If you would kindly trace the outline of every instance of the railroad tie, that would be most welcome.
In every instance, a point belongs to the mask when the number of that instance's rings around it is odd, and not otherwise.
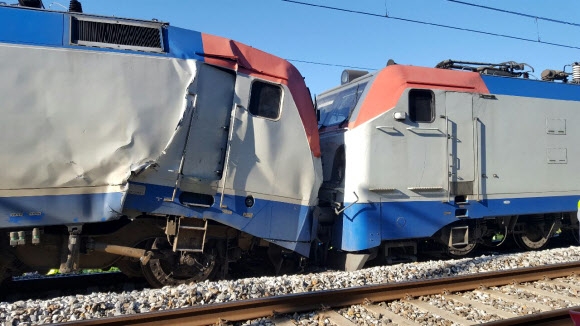
[[[428,313],[442,317],[442,318],[457,324],[464,325],[468,325],[473,324],[473,321],[467,320],[469,319],[464,318],[432,305],[427,302],[422,301],[418,300],[411,300],[407,299],[402,301],[413,305],[421,310]]]
[[[560,294],[551,292],[541,289],[536,288],[532,285],[528,285],[524,286],[517,286],[527,291],[536,295],[560,300],[572,303],[574,305],[579,305],[580,303],[580,298],[577,298]]]
[[[492,291],[490,290],[478,290],[478,292],[484,293],[492,297],[506,301],[516,303],[522,306],[530,307],[535,308],[541,311],[550,311],[554,309],[539,303],[528,301],[525,299],[521,299],[513,295],[506,294],[499,292],[499,290]]]
[[[542,282],[556,286],[563,286],[569,289],[573,290],[577,293],[580,294],[580,286],[578,285],[572,284],[562,280],[545,280],[547,281],[542,281]]]
[[[446,295],[445,297],[454,301],[459,302],[467,306],[470,306],[480,310],[484,311],[489,314],[493,314],[498,316],[504,319],[508,319],[513,318],[518,316],[518,314],[507,311],[502,310],[478,301],[473,300],[463,297],[459,295]]]
[[[400,326],[415,326],[422,325],[411,320],[397,314],[380,305],[369,305],[364,307],[366,310],[374,314],[376,319],[390,319],[393,324]]]
[[[286,317],[278,317],[271,320],[274,325],[279,326],[295,326],[295,324],[290,318]]]
[[[333,310],[329,310],[319,313],[325,317],[326,317],[330,319],[332,324],[336,325],[337,326],[353,326],[357,325],[342,315]]]

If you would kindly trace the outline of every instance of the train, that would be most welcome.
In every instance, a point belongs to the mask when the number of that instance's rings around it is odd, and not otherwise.
[[[0,281],[26,272],[58,269],[62,273],[115,266],[130,277],[143,277],[155,287],[229,277],[232,266],[256,256],[266,261],[274,272],[311,265],[330,265],[346,270],[357,270],[368,264],[415,260],[421,252],[435,252],[457,257],[468,255],[477,245],[500,246],[509,237],[525,250],[543,249],[553,236],[568,232],[578,241],[577,209],[580,197],[580,151],[573,145],[580,135],[573,122],[580,119],[580,65],[572,65],[573,73],[547,69],[540,80],[529,79],[528,65],[512,62],[494,64],[447,60],[432,68],[398,64],[391,60],[377,72],[345,70],[340,85],[313,98],[300,72],[286,60],[234,40],[173,26],[165,22],[83,14],[80,2],[72,0],[68,12],[47,10],[39,0],[20,0],[17,5],[0,4],[0,58],[1,163],[0,182]]]

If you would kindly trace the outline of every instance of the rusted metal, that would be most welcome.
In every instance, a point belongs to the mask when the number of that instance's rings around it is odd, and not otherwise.
[[[450,277],[432,280],[426,280],[389,284],[367,286],[335,290],[329,290],[296,294],[208,305],[203,305],[173,310],[115,317],[84,321],[74,321],[75,325],[203,325],[215,324],[219,321],[240,321],[286,313],[316,310],[323,308],[341,307],[368,302],[380,302],[427,295],[473,290],[482,287],[500,286],[514,283],[535,281],[547,278],[565,277],[580,272],[580,262],[562,264],[460,276]]]
[[[143,265],[147,264],[151,257],[152,253],[147,251],[143,249],[133,248],[131,247],[114,245],[102,243],[95,243],[90,246],[92,250],[103,252],[129,257],[136,258],[140,259],[140,260]]]
[[[580,311],[580,306],[576,307],[561,309],[529,315],[514,318],[491,322],[482,324],[488,326],[524,326],[528,325],[543,326],[573,326],[574,324],[569,315],[569,310]]]

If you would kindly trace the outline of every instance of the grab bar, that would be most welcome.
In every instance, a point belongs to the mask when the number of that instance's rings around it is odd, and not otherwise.
[[[411,131],[416,130],[434,131],[438,131],[440,132],[442,131],[438,128],[433,128],[417,127],[407,127],[406,129]]]
[[[242,106],[238,104],[234,104],[231,114],[230,121],[230,128],[228,136],[228,141],[226,149],[226,153],[224,162],[223,181],[220,199],[220,210],[228,207],[223,205],[224,196],[227,179],[228,171],[229,160],[231,149],[231,145],[233,137],[234,126],[236,118],[236,114],[237,108]]]
[[[445,116],[446,125],[446,129],[445,133],[446,137],[445,151],[446,161],[445,176],[447,180],[447,194],[448,198],[447,199],[447,203],[451,202],[450,201],[451,183],[451,174],[453,173],[453,169],[450,173],[449,168],[450,170],[449,159],[450,155],[449,150],[450,135],[449,134],[449,119],[447,113]]]
[[[358,195],[353,190],[353,193],[357,199],[352,203],[346,207],[342,208],[341,210],[337,210],[337,208],[335,208],[335,214],[338,215],[355,204],[358,203],[359,199]]]
[[[478,123],[479,119],[480,118],[476,117],[473,120],[473,127],[474,139],[473,143],[474,149],[474,178],[476,178],[476,184],[477,192],[476,190],[477,195],[476,200],[480,202],[480,183],[479,160],[479,140]]]

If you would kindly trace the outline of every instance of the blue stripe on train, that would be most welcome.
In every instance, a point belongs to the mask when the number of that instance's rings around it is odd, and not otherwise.
[[[305,256],[309,256],[312,231],[311,208],[306,206],[262,199],[254,196],[255,202],[252,207],[247,207],[245,203],[246,196],[225,195],[223,204],[227,206],[225,210],[220,209],[220,194],[214,195],[214,204],[208,208],[182,205],[179,201],[180,191],[173,202],[163,200],[172,197],[173,187],[136,183],[132,184],[146,188],[137,194],[130,191],[125,200],[125,209],[143,212],[181,216],[211,219],[260,238],[266,239],[288,249],[293,250]]]
[[[0,43],[6,43],[54,47],[93,51],[125,53],[172,58],[204,60],[198,53],[203,53],[202,33],[171,26],[167,26],[164,39],[169,53],[160,53],[124,50],[71,45],[69,37],[70,31],[69,15],[65,13],[20,8],[0,5]]]
[[[491,94],[517,96],[537,98],[552,99],[561,100],[580,101],[580,85],[576,84],[568,84],[526,79],[483,75],[482,78]]]
[[[84,223],[100,222],[118,218],[120,215],[123,196],[123,192],[114,192],[110,193],[86,194],[64,195],[52,195],[17,197],[0,197],[0,228],[13,228],[37,226],[62,225]]]
[[[219,207],[220,194],[214,195],[215,203],[211,208],[189,207],[180,204],[178,199],[174,202],[168,202],[163,199],[171,197],[173,188],[165,186],[138,184],[145,187],[142,194],[127,193],[122,206],[124,192],[91,194],[30,196],[26,197],[0,197],[0,228],[18,228],[40,226],[101,222],[117,218],[130,210],[147,213],[153,213],[211,219],[258,237],[263,238],[306,256],[310,254],[310,245],[312,230],[311,207],[255,198],[255,204],[251,207],[246,207],[245,196],[224,195],[224,203],[227,209],[224,213]]]
[[[335,228],[334,246],[346,251],[356,251],[377,247],[382,241],[430,237],[443,227],[461,219],[455,217],[457,206],[439,201],[401,201],[393,202],[354,204],[344,211]],[[485,200],[480,202],[472,201],[461,207],[467,209],[468,218],[473,219],[487,217],[576,211],[580,196],[537,197],[531,198],[511,198],[491,200]]]

